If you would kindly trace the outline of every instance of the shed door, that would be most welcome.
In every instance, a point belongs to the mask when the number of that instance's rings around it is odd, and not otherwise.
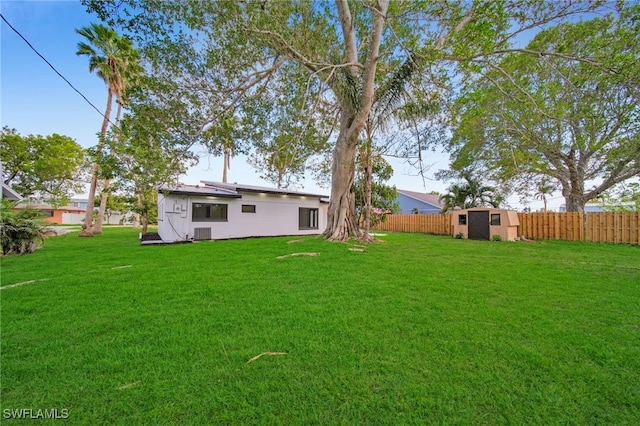
[[[489,211],[468,211],[468,239],[485,240],[490,240],[489,215]]]

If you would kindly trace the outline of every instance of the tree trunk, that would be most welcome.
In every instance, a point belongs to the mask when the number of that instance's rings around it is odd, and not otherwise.
[[[140,193],[136,194],[137,199],[137,203],[138,211],[134,213],[132,225],[132,228],[137,229],[141,227],[141,216],[140,212],[142,209],[142,199]],[[139,189],[138,185],[136,183],[136,191],[140,190]]]
[[[327,218],[327,227],[323,234],[324,237],[332,241],[347,241],[352,234],[359,239],[362,235],[359,229],[355,212],[355,199],[352,190],[355,174],[355,164],[357,145],[357,139],[350,142],[341,130],[333,152],[331,196]]]
[[[278,175],[277,180],[277,188],[280,189],[282,188],[282,183],[283,179],[284,171],[282,168],[278,168],[277,171]]]
[[[99,209],[97,217],[93,229],[93,234],[96,235],[102,234],[102,230],[103,220],[109,195],[108,190],[110,186],[110,179],[105,179],[101,196],[101,200]]]
[[[372,169],[373,171],[372,162],[372,142],[373,134],[370,121],[368,120],[366,128],[365,164],[366,179],[365,192],[365,215],[363,227],[363,238],[368,240],[372,239],[369,233],[371,224],[372,196]]]
[[[93,228],[93,235],[102,234],[102,227],[108,199],[109,194],[108,190],[110,186],[110,179],[105,179],[103,189],[100,205],[96,222]],[[122,110],[122,105],[118,102],[117,114],[116,115],[115,128],[118,129]],[[118,133],[114,133],[112,140],[112,151],[117,143]]]
[[[354,108],[352,104],[340,89],[332,88],[334,92],[341,100],[341,116],[340,131],[333,153],[331,198],[328,209],[327,227],[322,236],[332,241],[346,241],[352,235],[361,240],[363,236],[358,225],[355,210],[355,198],[351,191],[355,176],[355,161],[359,136],[369,116],[375,97],[375,86],[376,68],[379,50],[388,4],[386,0],[378,0],[376,5],[378,10],[373,14],[372,27],[368,44],[366,61],[362,73],[354,67],[346,69],[355,78],[362,78],[362,83],[359,106]],[[352,63],[358,63],[357,41],[353,18],[347,1],[336,2],[345,44],[345,60]]]
[[[227,172],[229,168],[230,170],[230,150],[226,148],[225,148],[224,152],[223,169],[222,183],[227,183]]]
[[[565,199],[565,206],[567,212],[583,212],[586,201],[584,193],[584,185],[582,184],[582,180],[576,179],[571,179],[571,181],[563,182],[562,193]]]
[[[132,224],[132,228],[137,229],[141,227],[140,222],[141,224],[140,218],[140,214],[138,213],[134,213]]]
[[[97,160],[93,166],[93,170],[88,199],[84,223],[78,237],[93,237],[93,213],[99,168],[99,164]],[[108,126],[112,103],[112,91],[109,87],[108,92],[108,98],[103,120],[101,132],[96,152],[96,159],[99,160],[101,155]]]
[[[148,219],[145,214],[142,217],[142,233],[143,235],[147,234],[148,226]]]
[[[567,212],[583,212],[584,210],[585,202],[583,194],[576,192],[572,191],[567,195],[565,195],[565,203]]]
[[[583,212],[585,203],[586,201],[584,193],[584,169],[576,162],[574,149],[572,149],[564,160],[568,170],[568,179],[562,181],[562,193],[565,199],[566,212]]]

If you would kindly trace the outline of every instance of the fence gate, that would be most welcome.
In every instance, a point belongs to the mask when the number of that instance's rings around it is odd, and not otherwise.
[[[490,235],[489,220],[489,211],[468,211],[468,238],[478,240],[489,240]]]

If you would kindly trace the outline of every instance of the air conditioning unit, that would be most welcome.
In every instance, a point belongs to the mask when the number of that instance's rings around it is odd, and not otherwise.
[[[198,241],[199,240],[211,240],[211,229],[210,227],[208,228],[194,228],[194,240]]]

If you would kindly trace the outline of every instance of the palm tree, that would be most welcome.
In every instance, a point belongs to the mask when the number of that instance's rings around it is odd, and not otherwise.
[[[112,104],[114,95],[121,100],[127,79],[127,64],[131,64],[131,59],[137,57],[131,40],[123,36],[119,36],[113,29],[99,24],[91,24],[90,27],[84,27],[75,31],[85,38],[87,42],[80,42],[77,46],[77,55],[87,55],[89,59],[89,71],[97,74],[107,84],[107,101],[94,164],[85,219],[82,230],[78,235],[84,237],[93,236],[93,207],[95,199],[99,167],[99,161],[104,145],[111,113]]]
[[[0,256],[10,255],[11,254],[20,255],[32,253],[43,243],[46,236],[52,233],[43,220],[41,212],[32,208],[24,208],[15,213],[16,202],[12,202],[2,197],[0,205]]]
[[[441,212],[445,213],[456,208],[465,209],[467,204],[466,201],[467,196],[466,189],[463,185],[458,184],[454,184],[447,188],[449,192],[439,197],[439,201],[443,203],[444,205]]]
[[[544,179],[540,181],[537,187],[537,192],[534,197],[543,201],[544,208],[544,212],[547,213],[547,196],[551,195],[556,189],[556,188],[551,185],[548,180]]]
[[[441,196],[439,200],[444,203],[442,213],[458,208],[465,209],[484,206],[498,207],[502,201],[502,197],[495,194],[495,188],[481,184],[480,180],[475,177],[469,172],[461,172],[460,175],[464,182],[453,184],[448,189],[448,193]]]
[[[138,79],[143,70],[139,63],[139,54],[136,49],[131,48],[130,50],[123,50],[120,57],[121,65],[119,92],[113,92],[116,98],[117,108],[111,147],[111,155],[118,144],[119,134],[119,125],[123,108],[128,105],[127,89]],[[102,195],[99,209],[96,221],[93,228],[93,235],[102,234],[102,226],[109,194],[111,180],[108,176],[104,181],[102,189]]]

